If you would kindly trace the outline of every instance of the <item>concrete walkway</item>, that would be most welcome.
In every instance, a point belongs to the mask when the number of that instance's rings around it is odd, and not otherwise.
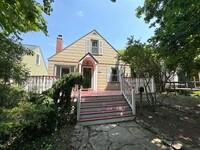
[[[146,130],[145,130],[138,124],[134,121],[128,121],[130,122],[126,122],[110,124],[99,125],[87,126],[83,127],[79,125],[76,125],[73,136],[72,135],[71,142],[71,149],[74,150],[152,150],[169,149],[169,147],[165,147],[167,146],[161,144],[160,140],[157,136],[150,132]]]

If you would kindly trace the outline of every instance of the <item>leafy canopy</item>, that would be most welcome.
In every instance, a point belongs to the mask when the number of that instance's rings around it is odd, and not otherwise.
[[[163,59],[167,60],[169,68],[173,66],[178,66],[186,71],[190,72],[193,68],[191,65],[195,63],[195,58],[199,55],[200,47],[200,5],[199,0],[176,1],[170,0],[145,0],[144,5],[137,8],[137,16],[140,17],[144,16],[144,21],[150,24],[150,28],[155,26],[155,33],[153,37],[148,41],[156,46],[160,55]]]
[[[43,12],[49,16],[52,9],[50,4],[55,0],[43,0],[43,3],[40,3],[35,0],[25,0],[27,1],[21,0],[14,1],[12,0],[2,0],[0,4],[0,32],[4,33],[4,35],[8,35],[13,34],[19,37],[19,35],[21,32],[25,33],[31,31],[40,31],[40,30],[45,33],[46,36],[47,34],[47,23],[43,16]]]
[[[127,46],[125,51],[124,52],[121,56],[119,56],[121,60],[122,60],[125,62],[130,64],[132,69],[134,72],[134,76],[136,75],[142,77],[146,77],[150,75],[150,78],[153,74],[154,76],[160,71],[161,67],[160,62],[161,60],[155,52],[155,50],[152,45],[148,45],[144,43],[141,43],[140,40],[135,40],[133,36],[131,36],[128,40]]]
[[[0,33],[0,42],[1,40],[0,49],[0,85],[4,85],[4,86],[9,84],[12,82],[19,84],[23,82],[25,79],[25,75],[28,71],[22,63],[21,63],[23,55],[29,55],[33,54],[32,51],[29,50],[24,48],[22,45],[12,38],[7,38]]]

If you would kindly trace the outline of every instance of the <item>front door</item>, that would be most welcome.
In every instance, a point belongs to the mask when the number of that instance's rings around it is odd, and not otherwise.
[[[83,75],[85,79],[85,80],[83,84],[83,88],[86,89],[91,89],[92,87],[92,68],[86,67],[84,67],[83,70]]]

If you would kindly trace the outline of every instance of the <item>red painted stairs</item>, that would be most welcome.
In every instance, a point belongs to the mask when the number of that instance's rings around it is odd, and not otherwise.
[[[106,123],[119,122],[131,120],[132,120],[136,117],[132,114],[132,111],[130,107],[125,99],[122,95],[115,95],[111,96],[94,96],[82,97],[81,100],[80,117],[80,121],[79,119],[78,124],[85,125],[102,124]]]

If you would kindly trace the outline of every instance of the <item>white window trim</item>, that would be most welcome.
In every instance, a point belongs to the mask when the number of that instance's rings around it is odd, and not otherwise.
[[[39,53],[35,53],[35,64],[37,65],[41,65],[40,64],[40,60],[41,56]],[[39,60],[38,64],[37,63],[37,54],[39,56]]]

